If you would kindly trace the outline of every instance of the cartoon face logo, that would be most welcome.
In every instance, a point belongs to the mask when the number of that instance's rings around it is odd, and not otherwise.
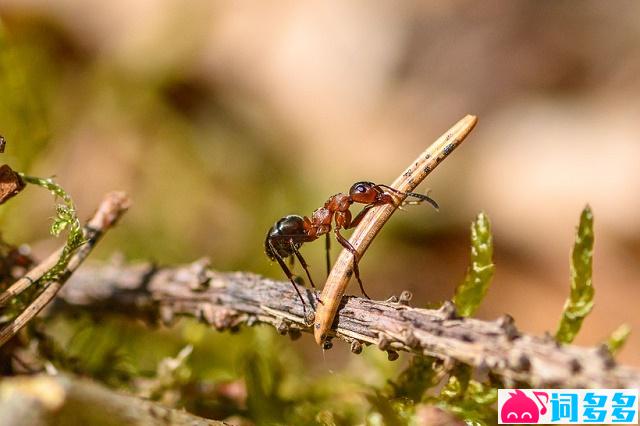
[[[539,419],[539,414],[546,414],[546,407],[539,398],[542,396],[546,397],[548,403],[548,395],[544,392],[533,392],[541,407],[539,411],[538,406],[532,399],[528,397],[520,390],[515,390],[515,392],[509,392],[510,398],[503,404],[500,415],[502,423],[515,423],[520,424],[533,423],[537,423]]]

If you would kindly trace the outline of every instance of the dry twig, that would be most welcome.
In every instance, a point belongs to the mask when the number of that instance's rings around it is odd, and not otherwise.
[[[391,187],[405,193],[413,191],[426,177],[435,168],[460,144],[474,127],[477,122],[477,117],[468,115],[457,123],[425,150],[393,183]],[[320,297],[323,303],[317,305],[315,316],[314,333],[315,340],[319,344],[324,344],[330,331],[343,294],[353,273],[353,256],[348,250],[343,249],[333,267],[325,284]],[[387,205],[372,207],[360,224],[356,227],[349,241],[358,253],[360,259],[377,234],[396,209],[394,205]],[[402,202],[407,197],[398,196],[398,203]]]
[[[91,425],[178,425],[203,426],[224,425],[225,423],[198,417],[181,410],[169,408],[155,402],[111,390],[93,382],[65,375],[51,376],[42,376],[10,378],[3,380],[0,386],[0,423],[4,426],[20,426],[76,424]]]
[[[47,287],[10,323],[0,330],[0,347],[10,339],[48,304],[55,296],[65,282],[86,258],[93,249],[106,230],[113,226],[124,212],[128,209],[130,203],[126,194],[119,192],[113,192],[106,195],[94,215],[83,229],[84,237],[86,241],[71,258],[65,270],[57,281],[42,284]],[[20,293],[30,285],[38,280],[52,267],[56,264],[63,249],[61,248],[15,283],[0,296],[1,306],[11,298]]]
[[[534,387],[597,388],[632,388],[640,386],[640,371],[616,364],[605,348],[587,348],[570,345],[559,345],[551,336],[536,337],[518,331],[509,315],[492,322],[458,317],[452,304],[448,303],[438,310],[420,309],[407,306],[409,298],[405,291],[397,301],[374,301],[356,297],[343,297],[336,322],[336,335],[350,343],[352,351],[358,353],[364,345],[374,344],[395,358],[399,350],[458,361],[475,367],[481,372],[499,374],[507,383],[511,381],[525,382]],[[247,273],[222,273],[209,270],[207,261],[200,261],[189,265],[172,268],[156,268],[149,264],[111,265],[82,268],[63,289],[55,307],[67,309],[79,308],[97,314],[118,312],[168,324],[178,315],[194,316],[220,330],[237,328],[242,324],[266,323],[275,326],[280,333],[298,337],[301,331],[312,331],[305,322],[303,306],[289,282],[278,282]],[[307,289],[306,297],[310,300],[315,296]]]

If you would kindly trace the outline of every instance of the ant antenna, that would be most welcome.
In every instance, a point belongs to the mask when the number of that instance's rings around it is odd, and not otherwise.
[[[410,192],[405,193],[389,186],[384,184],[378,184],[376,186],[385,188],[397,194],[416,198],[420,201],[409,201],[402,204],[418,204],[425,200],[427,202],[431,205],[439,212],[439,206],[436,201],[427,195]]]

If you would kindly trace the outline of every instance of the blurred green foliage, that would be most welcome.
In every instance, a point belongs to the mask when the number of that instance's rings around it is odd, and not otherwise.
[[[92,377],[114,386],[149,396],[164,403],[185,408],[199,415],[214,418],[240,416],[260,424],[322,424],[321,420],[330,417],[337,424],[357,424],[367,411],[362,382],[346,374],[325,375],[316,379],[309,375],[293,347],[270,327],[246,328],[236,334],[222,334],[192,320],[181,321],[173,330],[152,330],[118,317],[98,319],[81,313],[73,317],[58,317],[46,322],[47,338],[40,339],[43,350],[57,368]],[[192,352],[185,354],[185,345],[190,345]],[[373,366],[365,357],[358,360]]]
[[[471,379],[471,369],[467,366],[461,365],[451,371],[449,379],[441,391],[438,397],[434,397],[426,400],[455,414],[459,417],[465,420],[466,424],[483,426],[495,424],[498,418],[495,406],[497,402],[497,389],[505,386],[498,382],[492,383],[493,382],[482,383]]]
[[[497,415],[495,408],[497,400],[497,389],[504,386],[499,382],[488,380],[484,383],[472,379],[472,369],[465,365],[457,365],[452,368],[445,366],[442,361],[428,356],[414,356],[405,370],[400,373],[395,381],[389,381],[381,400],[376,399],[374,406],[380,411],[388,411],[391,406],[396,419],[414,415],[413,408],[416,403],[425,403],[445,409],[470,424],[479,425],[490,425],[496,423]],[[391,414],[385,414],[385,418],[394,419]]]
[[[388,383],[389,388],[385,394],[390,398],[395,399],[407,399],[413,401],[421,401],[424,391],[438,384],[442,377],[438,372],[437,361],[435,358],[426,356],[416,356],[411,358],[408,366],[399,374],[397,379]]]
[[[55,67],[53,66],[46,39],[41,38],[34,34],[28,34],[23,37],[11,38],[0,19],[0,133],[9,141],[7,155],[16,170],[29,170],[31,163],[47,145],[50,139],[51,102],[56,80]],[[43,70],[48,71],[43,79]]]
[[[137,206],[108,241],[101,246],[98,255],[118,249],[131,258],[153,258],[162,262],[181,262],[212,253],[217,267],[223,269],[249,269],[264,273],[272,270],[262,254],[262,237],[273,221],[297,208],[304,212],[322,200],[305,199],[296,168],[291,166],[292,158],[274,148],[269,140],[287,138],[273,126],[262,123],[259,113],[253,123],[227,106],[219,96],[182,69],[164,68],[153,75],[142,75],[90,56],[58,29],[45,22],[12,22],[11,32],[0,23],[0,132],[7,140],[7,149],[2,157],[17,170],[36,174],[57,173],[59,181],[74,192],[82,215],[91,210],[103,192],[119,188],[129,192]],[[46,238],[38,228],[25,226],[24,221],[45,201],[31,199],[24,206],[21,199],[2,209],[4,234],[14,239],[26,242]],[[19,206],[25,214],[12,214]],[[84,184],[92,180],[92,189]]]

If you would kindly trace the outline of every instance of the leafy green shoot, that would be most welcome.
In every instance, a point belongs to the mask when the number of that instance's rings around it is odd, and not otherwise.
[[[457,366],[450,372],[450,376],[447,382],[440,392],[440,397],[442,401],[454,401],[463,398],[466,392],[471,376],[471,367],[466,365],[461,364]]]
[[[562,317],[555,336],[557,341],[563,343],[571,343],[579,331],[584,319],[591,311],[593,307],[594,289],[592,283],[592,264],[594,239],[593,224],[593,214],[588,204],[582,211],[573,249],[570,269],[571,273],[571,287],[569,297],[565,303]]]
[[[50,229],[51,234],[57,237],[65,230],[68,230],[67,240],[60,257],[56,265],[46,272],[39,281],[44,282],[54,281],[59,278],[67,266],[72,255],[85,241],[80,222],[77,216],[76,209],[72,199],[67,192],[50,178],[41,178],[29,176],[20,173],[20,175],[25,182],[42,187],[50,191],[54,197],[62,201],[56,205],[56,215],[53,219]]]
[[[492,260],[493,254],[493,244],[490,221],[485,213],[481,212],[471,226],[471,264],[462,283],[457,288],[453,301],[456,306],[458,313],[463,316],[469,316],[473,314],[482,302],[494,273],[495,267]]]
[[[397,425],[412,424],[411,419],[415,413],[415,405],[421,402],[426,392],[438,384],[442,378],[442,364],[435,358],[428,356],[416,355],[411,358],[407,367],[399,373],[397,379],[388,381],[382,390],[374,389],[373,393],[365,395],[371,407],[365,423],[371,425]]]
[[[469,380],[465,382],[457,376],[451,376],[448,383],[443,389],[440,398],[434,398],[433,403],[443,409],[447,410],[465,421],[468,425],[490,425],[495,424],[497,417],[497,413],[494,407],[497,402],[497,393],[498,387],[490,383],[483,383],[473,380]]]
[[[373,410],[368,414],[366,424],[374,425],[395,426],[402,426],[408,424],[410,419],[413,414],[414,410],[413,402],[408,400],[398,399],[393,400],[386,397],[383,392],[378,391],[366,395],[368,401],[371,405]]]
[[[435,366],[436,359],[432,357],[416,355],[412,357],[407,367],[401,372],[396,380],[388,382],[388,389],[385,393],[385,396],[391,399],[408,399],[417,403],[421,401],[424,393],[429,389],[437,385],[441,378],[441,376]]]
[[[489,382],[482,383],[472,379],[472,367],[462,364],[458,364],[448,374],[448,378],[438,393],[425,392],[430,389],[437,389],[444,370],[438,367],[432,368],[431,383],[423,382],[426,387],[422,389],[421,397],[413,401],[422,403],[435,406],[445,410],[464,420],[467,424],[480,425],[494,424],[497,416],[494,406],[497,401],[497,394],[498,384]],[[424,358],[416,356],[413,362],[425,362]],[[406,379],[410,378],[404,371],[400,377]],[[426,356],[427,360],[435,360]]]
[[[472,367],[462,364],[457,365],[452,370],[447,372],[441,362],[432,357],[424,356],[415,356],[411,361],[409,366],[402,372],[394,382],[389,382],[386,391],[367,397],[373,409],[384,420],[379,424],[407,424],[402,422],[411,414],[415,415],[415,405],[422,403],[435,406],[450,412],[470,424],[477,425],[487,425],[494,424],[497,414],[494,408],[497,401],[497,390],[500,384],[490,382],[482,383],[472,379]],[[439,384],[447,374],[448,378],[438,393],[434,394],[434,390],[440,388]]]
[[[615,330],[613,332],[606,343],[610,353],[614,355],[620,351],[625,344],[631,332],[631,327],[627,324],[622,324]]]

